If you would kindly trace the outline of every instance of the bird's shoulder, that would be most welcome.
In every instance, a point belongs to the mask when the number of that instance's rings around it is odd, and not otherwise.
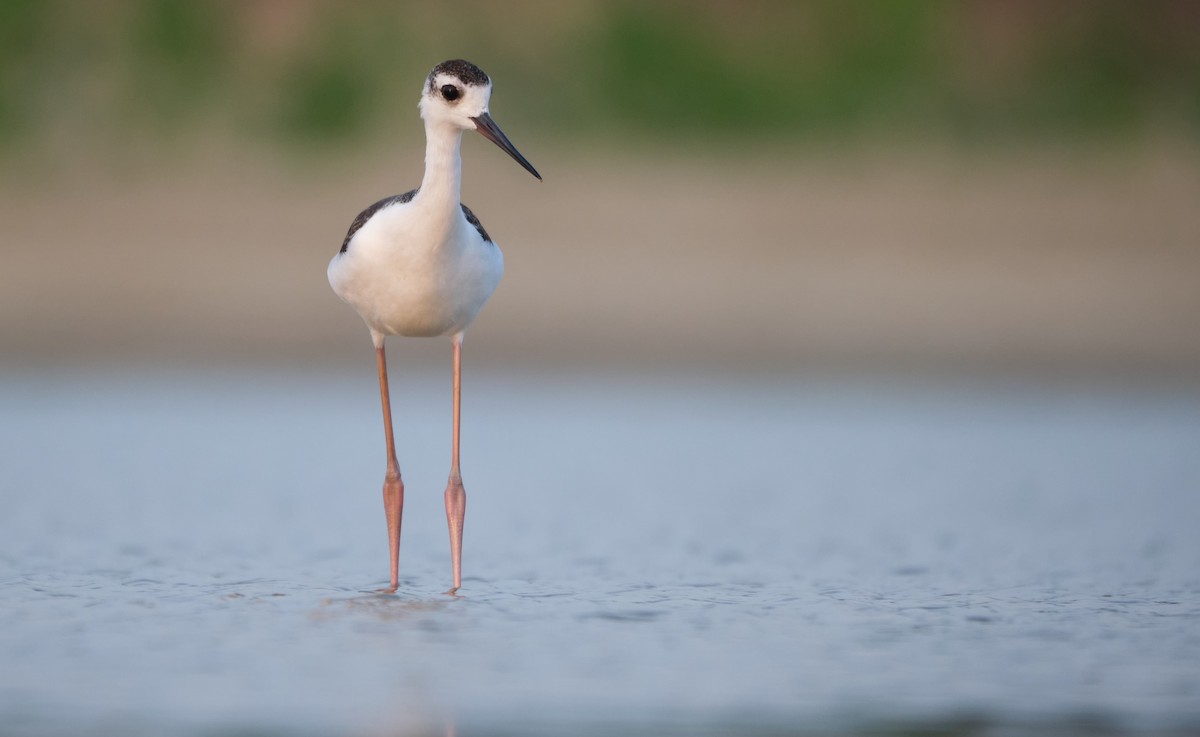
[[[466,219],[471,226],[473,226],[486,243],[492,243],[492,240],[479,219],[467,205],[460,203],[461,208]]]
[[[392,205],[410,202],[416,195],[419,188],[404,193],[383,198],[372,204],[359,213],[352,222],[344,239],[340,252],[345,253],[353,237],[379,210]]]
[[[418,194],[419,188],[415,188],[407,192],[383,198],[370,205],[359,213],[352,222],[343,241],[340,252],[345,253],[353,237],[379,210],[392,205],[410,202]],[[477,231],[484,241],[489,243],[493,242],[480,220],[467,205],[460,203],[461,209],[468,223]]]

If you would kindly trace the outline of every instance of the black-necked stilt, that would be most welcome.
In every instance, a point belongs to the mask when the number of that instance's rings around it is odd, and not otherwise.
[[[540,180],[540,175],[512,144],[488,114],[492,82],[480,68],[460,59],[438,64],[426,78],[419,104],[427,139],[424,177],[419,188],[375,202],[354,219],[339,252],[328,266],[328,279],[336,294],[355,309],[366,322],[375,346],[387,451],[387,467],[383,490],[390,549],[390,589],[393,593],[398,586],[398,559],[404,488],[395,454],[384,343],[386,336],[451,336],[453,347],[453,431],[451,468],[445,495],[453,571],[452,595],[461,586],[461,547],[466,498],[459,467],[461,348],[464,332],[495,289],[503,274],[503,256],[476,216],[461,201],[461,139],[463,130],[478,130]]]

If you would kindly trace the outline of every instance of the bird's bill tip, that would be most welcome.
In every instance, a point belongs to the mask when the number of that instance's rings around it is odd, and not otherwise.
[[[540,181],[542,181],[542,177],[532,165],[515,147],[486,111],[472,119],[479,133],[506,152],[518,163]]]

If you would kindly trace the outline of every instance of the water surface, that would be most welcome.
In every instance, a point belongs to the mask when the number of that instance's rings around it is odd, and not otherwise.
[[[1092,390],[577,377],[471,377],[466,389],[463,470],[468,496],[462,597],[445,597],[450,575],[442,496],[449,459],[449,392],[445,376],[395,376],[397,442],[407,489],[399,595],[378,595],[388,573],[380,487],[383,469],[376,387],[364,373],[8,377],[0,382],[0,734],[853,734],[903,731],[964,734],[1131,732],[1197,734],[1200,724],[1200,395],[1186,391]]]

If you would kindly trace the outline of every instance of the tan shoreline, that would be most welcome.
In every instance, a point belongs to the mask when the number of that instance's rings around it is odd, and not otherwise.
[[[489,360],[517,364],[716,367],[790,370],[813,366],[910,370],[1062,371],[1200,376],[1200,169],[1192,147],[1164,145],[1100,157],[1045,156],[1033,150],[967,160],[943,155],[754,156],[722,159],[531,155],[547,177],[541,185],[478,142],[467,141],[465,197],[507,253],[506,279],[470,335],[470,351]],[[328,291],[323,270],[358,208],[419,178],[419,160],[401,158],[399,143],[393,160],[286,171],[225,153],[160,174],[93,175],[1,184],[0,365],[70,365],[92,361],[274,361],[338,363],[361,360],[366,338],[358,319]],[[439,348],[411,348],[415,361],[441,360]]]

